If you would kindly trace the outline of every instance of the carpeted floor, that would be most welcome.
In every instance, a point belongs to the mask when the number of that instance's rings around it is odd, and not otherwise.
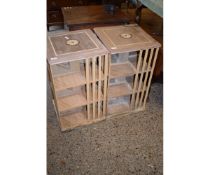
[[[163,150],[162,146],[163,142],[163,97],[163,84],[155,83],[152,85],[146,110],[135,114],[120,116],[116,118],[106,120],[98,123],[83,127],[78,128],[70,132],[61,133],[58,124],[54,109],[51,100],[52,96],[48,86],[48,95],[47,102],[48,106],[47,121],[47,165],[48,175],[83,175],[81,174],[98,175],[108,174],[111,175],[127,175],[131,174],[146,175],[158,175],[163,174]]]

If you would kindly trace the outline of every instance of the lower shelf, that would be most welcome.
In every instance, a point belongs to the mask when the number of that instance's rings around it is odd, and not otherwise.
[[[87,95],[85,91],[85,87],[80,87],[78,88],[76,90],[76,88],[72,90],[73,89],[69,89],[69,93],[66,89],[65,95],[67,96],[63,96],[59,97],[57,101],[58,109],[61,115],[62,115],[67,112],[78,107],[80,107],[84,106],[88,104],[87,97]],[[91,86],[90,88],[90,92],[89,94],[90,102],[89,102],[90,104],[98,102],[103,100],[103,94],[101,90],[100,94],[100,98],[97,96],[99,95],[98,91],[98,87],[96,85],[95,90],[95,98],[93,101],[93,90]]]
[[[58,103],[57,101],[59,111],[61,112],[59,113],[62,113],[77,107],[83,106],[87,104],[87,101],[85,95],[81,93],[80,93],[70,96],[65,97],[58,99]]]
[[[64,115],[59,117],[61,130],[64,131],[68,130],[81,126],[90,124],[104,119],[102,116],[102,112],[100,109],[100,116],[98,116],[98,109],[96,105],[95,114],[95,118],[93,118],[93,108],[91,104],[90,109],[90,120],[87,119],[87,111],[86,107],[80,107],[73,110],[67,114]]]
[[[108,115],[113,115],[111,114],[119,113],[128,112],[130,109],[129,104],[125,103],[120,103],[122,104],[116,104],[108,105],[107,111],[108,109],[107,113],[108,111]]]
[[[86,112],[82,111],[79,111],[68,115],[62,116],[61,115],[60,120],[61,130],[63,131],[74,128],[80,126],[88,124],[88,120],[86,118]]]
[[[129,84],[127,83],[119,83],[121,84],[114,85],[110,85],[108,92],[108,96],[109,98],[122,96],[132,94],[132,90]]]

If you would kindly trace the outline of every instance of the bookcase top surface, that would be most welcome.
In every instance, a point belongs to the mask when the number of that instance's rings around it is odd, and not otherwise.
[[[105,54],[109,53],[108,52],[108,51],[103,45],[92,31],[88,29],[84,30],[70,31],[66,31],[58,33],[48,33],[47,46],[47,58],[49,63],[52,64],[57,64],[65,62],[71,61],[88,58]]]
[[[130,24],[132,25],[125,25],[106,27],[100,27],[94,28],[94,30],[97,35],[104,44],[108,50],[112,53],[126,52],[138,50],[143,49],[147,49],[156,47],[160,47],[161,45],[140,27],[137,25]]]

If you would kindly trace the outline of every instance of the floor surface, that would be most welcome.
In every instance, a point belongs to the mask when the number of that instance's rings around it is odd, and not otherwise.
[[[47,129],[47,165],[48,175],[80,175],[84,174],[89,175],[102,175],[106,174],[115,175],[127,175],[131,174],[146,175],[161,175],[163,171],[163,153],[162,142],[163,132],[162,128],[163,118],[163,111],[162,113],[163,103],[162,97],[163,89],[162,84],[154,83],[152,85],[146,110],[135,114],[120,116],[116,118],[110,119],[91,125],[78,128],[71,131],[62,133],[59,128],[55,112],[51,100],[52,96],[48,85],[48,97],[47,104],[48,102]]]

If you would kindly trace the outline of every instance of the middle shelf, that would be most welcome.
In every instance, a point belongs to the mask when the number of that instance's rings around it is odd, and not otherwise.
[[[66,90],[64,89],[80,86],[86,84],[86,77],[85,72],[84,70],[80,70],[82,71],[75,72],[60,76],[54,78],[54,84],[56,93],[58,91]],[[96,81],[98,81],[99,79],[99,71],[97,68],[96,73]],[[91,71],[89,75],[90,77],[90,82],[93,82],[93,78],[92,73]],[[104,76],[102,70],[101,72],[101,78],[100,80],[104,80]]]
[[[80,87],[69,89],[65,91],[65,95],[63,96],[58,97],[57,101],[58,109],[59,110],[61,114],[66,112],[72,109],[79,107],[84,106],[88,104],[86,88],[86,86],[80,86]],[[93,100],[96,102],[104,100],[103,99],[103,92],[101,88],[100,92],[99,94],[98,87],[99,86],[95,86],[95,99],[93,99],[93,86],[90,84],[89,96],[90,102],[91,103],[93,103]],[[98,94],[99,95],[100,93],[100,98],[99,98]]]
[[[109,89],[108,90],[108,96],[109,98],[122,96],[132,94],[132,89],[129,83],[123,82],[125,83],[121,83],[116,85],[110,85]]]
[[[110,65],[110,78],[121,77],[125,76],[134,75],[136,71],[133,65],[129,62],[126,62],[122,63],[114,64]]]

